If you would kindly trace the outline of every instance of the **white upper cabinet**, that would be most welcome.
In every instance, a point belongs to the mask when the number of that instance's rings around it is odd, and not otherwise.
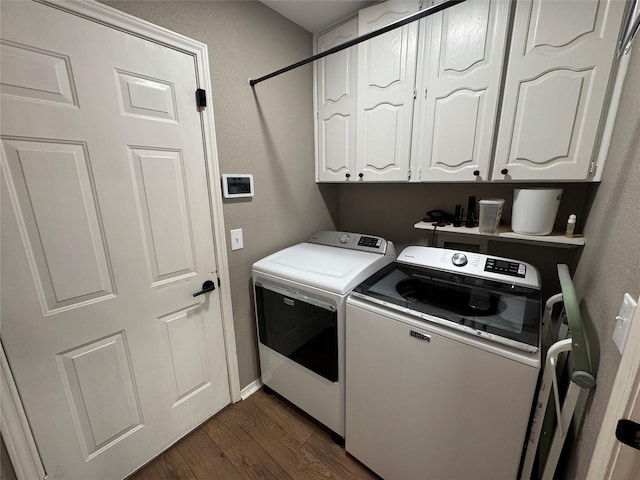
[[[354,180],[356,141],[357,54],[357,47],[354,46],[323,58],[319,60],[316,69],[316,96],[317,116],[316,134],[317,162],[316,169],[318,182],[336,182]],[[358,33],[357,18],[354,18],[316,37],[316,52],[319,53],[344,43],[356,37]]]
[[[549,1],[517,1],[503,97],[503,102],[493,170],[493,180],[588,180],[593,176],[599,128],[605,103],[616,43],[626,2],[615,0]]]
[[[421,20],[420,48],[418,61],[417,100],[413,137],[413,171],[420,171],[419,181],[468,181],[485,180],[489,178],[494,129],[498,107],[509,16],[512,3],[500,0],[470,0]]]
[[[358,45],[358,85],[357,108],[356,174],[360,181],[408,181],[409,173],[415,80],[418,23],[414,22],[362,43]],[[419,1],[389,1],[361,10],[358,17],[358,34],[362,35],[380,28],[418,11]]]

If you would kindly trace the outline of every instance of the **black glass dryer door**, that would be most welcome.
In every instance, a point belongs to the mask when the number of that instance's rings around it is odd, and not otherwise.
[[[306,297],[303,301],[299,296],[280,291],[276,288],[255,284],[255,292],[258,322],[259,341],[263,344],[319,375],[333,382],[338,382],[338,358],[337,313],[335,306],[327,302]]]

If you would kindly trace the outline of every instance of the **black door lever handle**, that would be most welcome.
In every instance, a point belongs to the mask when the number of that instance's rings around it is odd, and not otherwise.
[[[202,284],[202,288],[201,290],[194,293],[193,292],[193,297],[195,297],[212,291],[215,290],[215,285],[213,281],[209,280],[207,280]]]
[[[621,442],[633,448],[640,450],[640,424],[628,419],[620,419],[618,422],[615,434],[617,439]]]

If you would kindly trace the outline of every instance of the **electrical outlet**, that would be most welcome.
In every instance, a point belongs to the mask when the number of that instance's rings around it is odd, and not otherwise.
[[[623,352],[629,330],[630,324],[634,314],[637,304],[629,293],[625,293],[622,304],[616,319],[617,320],[613,335],[613,340],[621,354]]]
[[[238,250],[243,248],[243,233],[242,229],[233,229],[235,230],[230,230],[231,246],[231,250]]]

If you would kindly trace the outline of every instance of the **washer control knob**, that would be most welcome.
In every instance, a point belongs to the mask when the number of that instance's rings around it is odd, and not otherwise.
[[[349,239],[349,235],[347,234],[342,234],[339,238],[340,243],[344,244],[348,243]]]
[[[452,258],[452,263],[456,266],[461,267],[467,264],[467,256],[461,253],[455,253]]]

